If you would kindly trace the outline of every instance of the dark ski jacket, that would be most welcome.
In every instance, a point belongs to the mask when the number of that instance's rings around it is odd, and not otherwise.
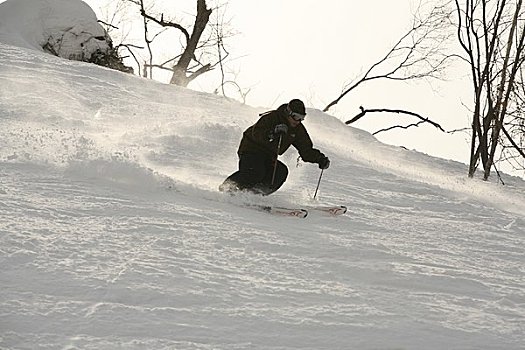
[[[292,145],[297,149],[304,162],[317,163],[325,155],[315,148],[306,129],[302,123],[294,128],[288,124],[286,109],[287,104],[283,104],[278,109],[261,114],[260,118],[256,123],[245,130],[238,151],[239,155],[252,153],[259,154],[264,154],[270,157],[276,158],[276,154],[282,155]],[[286,124],[288,127],[288,133],[282,136],[281,144],[279,150],[277,150],[279,143],[279,136],[274,136],[273,132],[277,124]]]

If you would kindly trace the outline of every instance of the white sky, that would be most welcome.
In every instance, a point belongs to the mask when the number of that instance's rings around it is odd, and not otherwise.
[[[414,7],[418,0],[325,0],[321,2],[314,0],[225,0],[227,7],[226,17],[231,19],[231,26],[240,34],[229,41],[231,57],[238,57],[234,66],[239,73],[236,81],[244,88],[252,88],[246,103],[255,106],[274,107],[295,97],[303,99],[308,106],[321,109],[338,96],[344,86],[382,57],[410,26]],[[464,76],[449,76],[450,83],[422,83],[409,85],[401,83],[368,83],[346,97],[328,112],[346,121],[358,113],[360,105],[369,108],[397,108],[409,110],[430,118],[439,123],[447,130],[468,127],[470,115],[463,105],[471,103],[467,80]],[[439,157],[467,162],[469,150],[468,134],[445,135],[429,125],[404,131],[391,132],[377,135],[382,142],[400,145]],[[402,117],[396,115],[370,114],[353,125],[371,132],[393,124]],[[181,18],[188,18],[195,14],[196,0],[179,0],[164,2],[167,14]],[[198,90],[211,91],[218,85],[216,79],[212,86],[205,77],[193,82],[189,87]],[[103,5],[114,0],[85,0],[103,20]]]

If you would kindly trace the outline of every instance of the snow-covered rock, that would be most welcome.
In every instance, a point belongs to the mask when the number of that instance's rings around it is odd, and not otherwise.
[[[67,59],[97,63],[101,56],[115,55],[111,39],[106,31],[97,21],[94,11],[84,2],[80,0],[8,0],[0,4],[0,41],[8,44],[47,52]]]

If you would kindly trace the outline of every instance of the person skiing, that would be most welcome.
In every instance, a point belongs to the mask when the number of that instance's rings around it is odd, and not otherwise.
[[[306,116],[305,104],[300,99],[293,99],[288,103],[283,104],[277,109],[260,114],[260,119],[244,131],[238,150],[239,164],[239,170],[232,174],[219,186],[219,190],[225,192],[248,191],[258,194],[268,195],[278,190],[286,180],[288,173],[288,169],[285,164],[278,160],[278,156],[286,152],[292,144],[297,150],[303,161],[318,164],[320,169],[327,169],[330,164],[330,159],[317,149],[313,148],[313,144],[307,131],[302,122]]]

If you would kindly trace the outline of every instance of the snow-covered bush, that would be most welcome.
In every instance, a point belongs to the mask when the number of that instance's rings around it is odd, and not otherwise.
[[[8,0],[0,4],[0,41],[13,45],[37,50],[41,50],[66,59],[90,62],[123,71],[129,72],[133,70],[124,65],[112,43],[111,39],[104,28],[98,23],[95,13],[87,4],[80,0]]]

